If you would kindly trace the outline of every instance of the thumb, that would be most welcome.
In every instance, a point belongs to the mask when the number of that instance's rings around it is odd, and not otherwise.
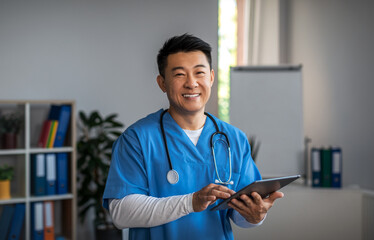
[[[273,202],[277,199],[279,198],[283,198],[284,197],[284,193],[280,192],[275,192],[271,194],[270,195],[268,199],[272,202]]]

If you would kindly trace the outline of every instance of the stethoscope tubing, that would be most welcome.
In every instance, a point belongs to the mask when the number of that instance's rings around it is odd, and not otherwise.
[[[162,134],[165,147],[165,149],[166,151],[169,164],[170,170],[173,170],[173,168],[169,152],[164,129],[163,120],[164,114],[169,110],[167,109],[163,111],[160,118],[160,125]]]
[[[213,133],[210,138],[210,145],[213,157],[214,165],[215,165],[215,169],[218,180],[216,180],[216,183],[228,185],[226,184],[233,184],[233,181],[231,181],[232,173],[232,165],[231,156],[230,143],[228,137],[225,133],[220,131],[217,123],[213,117],[209,114],[206,112],[204,112],[205,115],[210,118],[215,126],[216,132]],[[219,134],[220,134],[224,136],[226,141],[220,140],[221,141],[222,141],[227,145],[229,157],[229,169],[230,167],[229,177],[227,181],[222,181],[218,172],[217,164],[215,156],[214,147],[214,136],[218,135]],[[170,169],[167,175],[167,178],[170,183],[173,184],[177,183],[179,179],[179,176],[176,170],[173,168],[171,159],[166,138],[166,136],[163,123],[163,120],[164,114],[169,110],[167,109],[162,112],[162,113],[160,117],[160,126],[166,151]],[[170,181],[169,178],[170,175],[174,175],[176,180],[174,181]]]

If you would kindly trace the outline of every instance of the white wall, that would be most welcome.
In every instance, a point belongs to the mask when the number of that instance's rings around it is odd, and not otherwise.
[[[119,116],[119,120],[128,126],[141,117],[168,105],[166,97],[158,87],[156,81],[157,71],[156,56],[164,41],[169,37],[187,32],[200,37],[211,44],[213,51],[213,66],[216,70],[217,62],[218,34],[218,0],[194,0],[104,0],[66,0],[62,1],[36,0],[29,1],[9,0],[0,0],[0,99],[76,99],[77,110],[91,111],[96,109],[105,114],[116,112]],[[93,239],[90,229],[92,225],[88,221],[86,228],[78,226],[78,238]],[[207,110],[217,115],[217,87],[216,83]]]
[[[305,135],[312,138],[312,145],[319,146],[337,145],[342,147],[343,153],[343,185],[357,184],[364,188],[374,189],[374,176],[372,172],[374,168],[374,113],[373,109],[374,97],[373,65],[374,61],[374,29],[371,25],[374,21],[374,2],[369,0],[359,0],[355,1],[347,0],[288,0],[287,12],[288,32],[287,36],[288,62],[303,64],[304,94],[304,123]]]
[[[187,32],[200,37],[212,45],[214,69],[217,65],[218,27],[218,0],[201,1],[163,0],[120,0],[93,1],[83,0],[45,1],[41,0],[25,1],[12,1],[0,0],[0,99],[76,99],[78,110],[90,111],[96,109],[105,114],[115,112],[119,113],[120,119],[128,126],[141,117],[162,107],[167,107],[166,97],[159,89],[156,82],[157,71],[156,56],[164,41],[169,37]],[[217,114],[217,92],[213,89],[213,95],[207,110]]]

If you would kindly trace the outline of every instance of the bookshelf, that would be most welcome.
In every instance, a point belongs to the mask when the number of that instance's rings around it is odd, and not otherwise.
[[[11,199],[0,200],[0,215],[5,205],[21,203],[25,203],[25,218],[20,239],[31,240],[32,226],[31,222],[32,215],[31,213],[32,203],[39,202],[52,201],[54,205],[53,215],[55,236],[62,236],[66,239],[72,240],[76,239],[76,176],[76,151],[75,144],[76,134],[75,115],[75,101],[49,100],[19,100],[0,100],[0,115],[14,112],[18,112],[22,114],[24,120],[20,131],[17,136],[17,147],[13,149],[0,149],[0,165],[7,164],[14,167],[15,170],[13,179],[11,182]],[[68,174],[68,194],[63,194],[34,196],[31,191],[31,154],[42,154],[44,153],[67,153],[68,159],[68,166],[67,170]],[[57,105],[71,105],[70,121],[63,146],[56,148],[42,148],[38,147],[38,142],[42,128],[43,123],[47,118],[52,104]]]

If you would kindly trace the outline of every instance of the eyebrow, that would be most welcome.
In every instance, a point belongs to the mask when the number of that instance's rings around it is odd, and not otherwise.
[[[184,67],[180,66],[178,66],[173,68],[172,67],[171,71],[180,70],[184,70]],[[197,64],[199,65],[195,65],[194,68],[198,68],[201,67],[206,68],[206,65],[202,64]]]

